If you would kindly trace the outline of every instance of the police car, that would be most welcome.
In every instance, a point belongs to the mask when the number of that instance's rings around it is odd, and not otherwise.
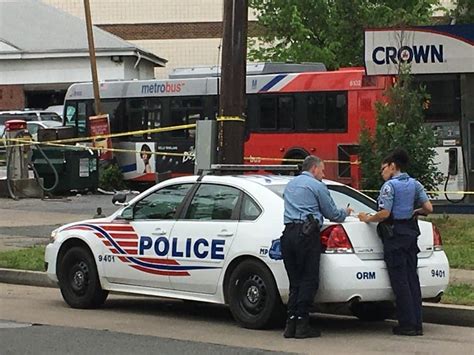
[[[289,285],[283,262],[273,248],[283,229],[283,190],[291,177],[266,175],[221,176],[206,175],[175,178],[159,183],[136,197],[109,217],[68,224],[53,231],[45,255],[48,277],[58,282],[64,300],[73,308],[91,308],[100,306],[106,299],[109,291],[227,304],[237,322],[246,328],[263,328],[277,324],[284,316],[284,305],[287,301]],[[348,304],[355,315],[362,319],[380,320],[388,317],[393,310],[393,296],[383,256],[383,246],[376,233],[376,225],[361,222],[354,216],[349,216],[343,224],[325,221],[321,234],[323,250],[320,267],[320,287],[315,297],[315,305],[322,309],[329,305]],[[447,288],[449,277],[449,267],[438,230],[430,222],[420,221],[419,252],[418,270],[423,299],[438,299]],[[347,186],[331,181],[325,181],[337,205],[345,207],[348,203],[357,212],[375,212],[375,202],[365,195]]]

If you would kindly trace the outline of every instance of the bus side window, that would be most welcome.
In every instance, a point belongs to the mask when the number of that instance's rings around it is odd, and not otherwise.
[[[308,95],[307,101],[307,121],[308,119],[307,125],[309,129],[322,130],[326,129],[325,120],[325,93],[316,93]]]
[[[128,131],[135,131],[142,130],[147,128],[145,124],[146,120],[144,108],[145,106],[145,99],[127,99],[127,113],[126,118],[128,115]],[[139,134],[122,138],[125,140],[129,139],[138,140],[144,140],[144,134]]]
[[[277,124],[276,116],[277,112],[276,101],[276,97],[260,97],[260,110],[259,114],[260,114],[259,120],[260,126],[259,124],[260,129],[265,129],[263,130],[271,129],[275,130],[277,127],[276,122]]]
[[[121,123],[123,120],[123,100],[115,99],[117,100],[103,100],[101,104],[102,112],[109,114],[109,118],[110,126],[111,133],[115,133],[125,131],[127,130],[121,128]]]
[[[177,100],[172,100],[171,113],[171,126],[177,126],[186,124],[186,110],[181,108],[177,102],[174,102]],[[185,130],[173,130],[175,131],[171,131],[171,136],[174,137],[183,137],[187,136]]]
[[[328,130],[339,130],[346,129],[347,125],[347,98],[345,93],[339,93],[327,93],[326,106],[326,126]]]
[[[278,99],[278,129],[291,130],[295,129],[294,120],[294,115],[295,111],[294,98],[291,96],[279,96]]]
[[[195,124],[197,120],[203,119],[203,114],[202,99],[198,98],[188,98],[186,99],[173,99],[171,103],[171,126],[178,125]],[[195,134],[195,127],[190,129],[172,131],[172,137],[194,138]]]

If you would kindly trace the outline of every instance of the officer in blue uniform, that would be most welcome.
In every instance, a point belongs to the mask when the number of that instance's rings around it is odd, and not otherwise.
[[[319,284],[319,265],[321,249],[319,227],[323,225],[323,216],[333,221],[342,222],[352,212],[352,208],[341,209],[337,208],[326,186],[322,181],[324,174],[324,162],[316,156],[307,156],[302,165],[302,174],[291,180],[287,185],[284,192],[284,218],[285,228],[280,239],[282,256],[289,280],[288,318],[284,334],[284,338],[304,338],[320,336],[320,331],[309,326],[309,311]],[[307,221],[311,214],[319,225],[311,236],[303,235],[302,230],[303,223]]]
[[[420,214],[430,214],[433,209],[421,183],[402,172],[408,164],[408,154],[403,149],[396,149],[383,160],[380,171],[385,182],[382,186],[378,200],[379,211],[373,215],[359,213],[359,220],[366,222],[381,222],[393,224],[393,237],[384,239],[384,257],[387,267],[392,288],[396,297],[397,315],[399,325],[393,328],[393,333],[397,335],[423,335],[422,326],[422,301],[420,285],[417,271],[418,251],[417,238],[420,233],[416,216]]]

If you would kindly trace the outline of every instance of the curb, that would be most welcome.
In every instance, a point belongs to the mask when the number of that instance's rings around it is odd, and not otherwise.
[[[55,282],[50,279],[45,272],[33,271],[0,268],[0,282],[14,284],[35,286],[44,287],[57,288],[58,286]]]
[[[469,327],[474,327],[474,307],[470,306],[458,305],[451,305],[435,303],[431,303],[423,302],[423,322],[440,324],[449,325]]]
[[[423,302],[423,321],[429,323],[459,326],[470,327],[474,327],[474,307],[470,306],[440,304]],[[34,286],[56,288],[58,287],[57,283],[49,279],[49,278],[45,272],[31,271],[11,269],[0,268],[0,283],[4,283]]]

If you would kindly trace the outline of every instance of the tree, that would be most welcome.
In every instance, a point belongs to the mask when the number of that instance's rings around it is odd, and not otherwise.
[[[455,8],[450,12],[450,16],[455,24],[474,24],[474,0],[459,0],[454,4],[456,4]]]
[[[363,189],[379,189],[383,181],[380,174],[380,164],[382,160],[389,152],[398,147],[404,148],[410,156],[410,161],[407,171],[409,175],[416,178],[424,185],[427,190],[436,190],[438,185],[442,180],[442,174],[438,171],[434,160],[436,153],[434,149],[435,143],[434,131],[424,125],[424,109],[429,102],[429,97],[423,87],[415,87],[410,74],[408,65],[402,65],[396,83],[386,91],[386,102],[376,102],[377,119],[375,132],[371,132],[367,127],[362,130],[360,141],[360,151],[359,156],[361,160],[362,182]]]
[[[273,61],[314,62],[324,62],[328,68],[333,69],[343,66],[352,66],[363,65],[363,58],[364,28],[430,24],[433,10],[439,0],[402,0],[398,1],[388,0],[250,0],[249,4],[256,12],[259,23],[263,29],[263,35],[258,38],[259,46],[255,48],[255,41],[250,41],[249,58],[253,60]]]

